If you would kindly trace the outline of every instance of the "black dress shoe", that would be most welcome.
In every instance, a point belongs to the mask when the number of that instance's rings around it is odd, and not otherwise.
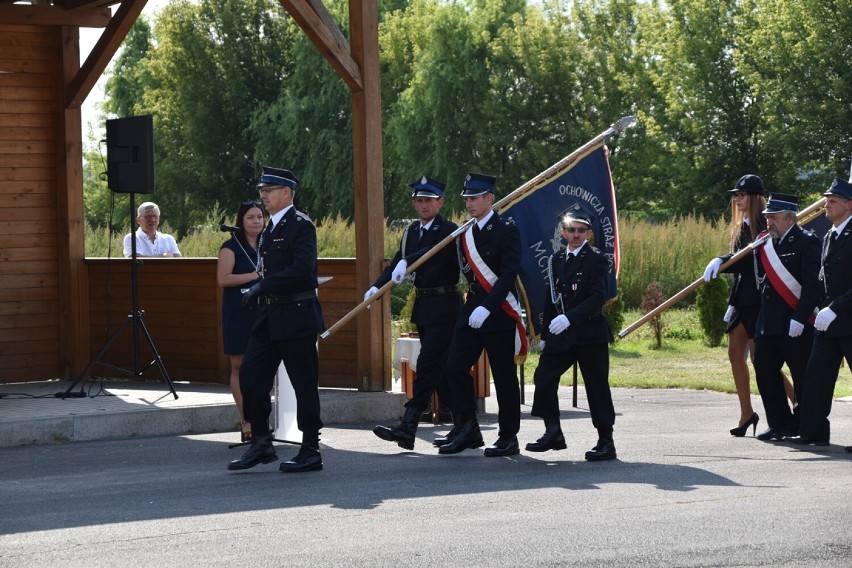
[[[465,422],[458,422],[454,426],[446,435],[437,437],[433,440],[432,444],[436,447],[440,447],[445,445],[449,443],[457,436]]]
[[[478,423],[476,418],[471,418],[462,424],[457,434],[446,444],[439,447],[439,454],[455,454],[467,449],[483,447],[484,443]]]
[[[315,471],[323,469],[323,464],[319,450],[315,448],[308,447],[303,445],[297,455],[289,461],[280,463],[279,471],[286,473]]]
[[[256,465],[269,463],[279,460],[272,443],[272,437],[269,433],[253,437],[250,447],[240,459],[231,461],[228,465],[228,470],[240,470],[249,469],[255,467]]]
[[[535,442],[526,444],[526,451],[533,452],[542,452],[550,450],[562,450],[567,448],[564,436],[559,422],[547,426],[544,434]]]
[[[510,437],[498,437],[498,439],[495,443],[484,450],[484,455],[487,457],[502,457],[519,454],[520,453],[519,444],[516,436]]]
[[[818,440],[811,438],[803,436],[789,436],[784,438],[784,440],[794,444],[801,445],[828,446],[831,444],[828,440]]]
[[[416,432],[418,428],[419,418],[422,412],[419,410],[411,408],[406,408],[405,414],[401,422],[395,427],[378,426],[374,427],[373,431],[375,435],[384,440],[395,442],[402,448],[408,450],[413,450],[414,446]]]
[[[843,449],[848,452],[852,452],[852,446],[847,446]]]
[[[585,452],[585,459],[589,461],[600,461],[614,459],[617,457],[616,451],[613,440],[609,440],[599,439],[597,445],[589,451]]]
[[[786,436],[793,436],[796,434],[792,430],[784,428],[773,428],[771,427],[766,430],[760,434],[756,436],[757,439],[763,441],[778,440],[782,440]]]

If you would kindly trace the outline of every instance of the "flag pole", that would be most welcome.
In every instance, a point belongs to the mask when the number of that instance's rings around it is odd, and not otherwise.
[[[624,338],[629,334],[686,297],[705,283],[703,277],[696,280],[667,300],[618,333],[619,338]],[[797,222],[801,224],[808,222],[821,213],[824,207],[825,199],[824,196],[797,214]],[[719,271],[721,272],[749,254],[756,248],[764,243],[768,237],[768,235],[754,241],[739,251],[727,261],[720,266]]]
[[[547,169],[528,181],[494,204],[492,208],[499,213],[501,209],[508,208],[539,188],[542,184],[578,161],[605,143],[607,138],[617,134],[634,124],[637,120],[635,116],[629,115],[622,118],[577,149]],[[347,323],[374,302],[380,298],[395,285],[390,281],[381,287],[374,295],[360,303],[319,336],[325,340],[341,327]],[[419,267],[470,227],[476,221],[471,218],[464,222],[453,232],[435,245],[426,253],[418,259],[407,266],[406,274],[413,272]]]

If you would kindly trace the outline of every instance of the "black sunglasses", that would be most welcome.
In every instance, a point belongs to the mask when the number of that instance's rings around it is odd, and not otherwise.
[[[576,233],[574,232],[582,233],[586,233],[589,229],[586,227],[574,228],[576,227],[567,227],[563,229],[568,233]]]
[[[242,207],[243,206],[250,206],[252,205],[260,207],[262,205],[260,201],[258,200],[245,200],[241,202]]]

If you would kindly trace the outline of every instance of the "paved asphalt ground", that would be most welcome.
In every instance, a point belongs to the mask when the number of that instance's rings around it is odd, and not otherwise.
[[[852,443],[852,403],[836,401],[832,415],[833,445],[827,448],[805,448],[730,436],[727,431],[736,419],[737,402],[733,395],[675,390],[615,390],[617,461],[586,463],[582,455],[596,440],[581,391],[580,408],[570,409],[570,389],[562,388],[563,425],[569,450],[486,459],[478,449],[441,457],[428,442],[447,427],[422,425],[414,451],[407,452],[372,435],[372,423],[338,424],[323,429],[323,472],[281,475],[274,463],[243,472],[226,472],[226,463],[241,451],[227,449],[234,432],[0,447],[0,566],[134,566],[334,566],[488,566],[852,566],[852,455],[842,448]],[[536,439],[544,428],[524,407],[520,444]],[[487,444],[497,438],[493,396],[481,418]],[[294,456],[296,447],[278,446],[281,458]]]

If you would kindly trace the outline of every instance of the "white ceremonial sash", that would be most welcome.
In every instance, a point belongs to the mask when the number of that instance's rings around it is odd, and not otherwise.
[[[465,256],[477,282],[489,294],[498,277],[484,261],[479,254],[475,244],[472,225],[463,235],[462,243]],[[528,345],[525,328],[523,322],[519,303],[515,295],[510,291],[507,295],[506,299],[501,302],[501,309],[515,321],[515,359],[527,357]]]
[[[759,248],[759,253],[764,270],[772,285],[788,306],[795,310],[801,296],[801,285],[783,264],[774,248],[772,239],[767,239],[763,245]],[[817,312],[815,308],[814,313],[809,315],[808,321],[812,326]]]

